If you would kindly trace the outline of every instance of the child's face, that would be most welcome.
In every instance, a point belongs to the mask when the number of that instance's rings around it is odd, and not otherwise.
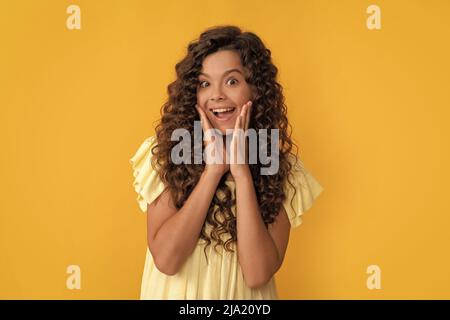
[[[197,105],[204,110],[212,126],[220,130],[222,134],[226,134],[226,129],[233,129],[235,125],[236,120],[240,113],[243,105],[250,100],[252,95],[251,88],[245,80],[243,67],[238,53],[230,50],[222,50],[209,55],[204,59],[199,77],[199,85],[197,89]],[[233,68],[236,70],[230,72]],[[218,112],[213,111],[218,110]]]

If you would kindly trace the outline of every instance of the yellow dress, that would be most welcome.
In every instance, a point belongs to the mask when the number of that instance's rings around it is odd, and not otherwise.
[[[217,250],[223,255],[218,254],[213,248],[214,242],[207,248],[208,260],[207,262],[203,249],[206,242],[199,238],[198,244],[191,255],[177,274],[170,276],[159,271],[155,266],[151,253],[147,246],[145,262],[141,285],[140,299],[186,299],[199,300],[224,299],[228,300],[247,299],[278,299],[277,289],[274,277],[262,287],[253,289],[246,286],[244,280],[242,271],[238,261],[235,242],[232,247],[235,252],[226,251],[222,246],[217,246]],[[160,195],[164,189],[164,185],[151,165],[151,148],[156,142],[156,136],[146,138],[130,161],[133,172],[134,180],[133,185],[138,195],[137,201],[142,212],[147,213],[147,203],[150,203]],[[286,185],[287,200],[283,203],[293,229],[302,223],[301,215],[311,207],[315,199],[322,192],[323,188],[317,181],[306,169],[299,159],[299,165],[294,168],[294,182],[297,192],[292,204],[294,211],[289,204],[294,190]],[[233,192],[235,187],[233,181],[226,181]],[[233,215],[236,207],[232,207]],[[210,229],[206,228],[208,235]]]

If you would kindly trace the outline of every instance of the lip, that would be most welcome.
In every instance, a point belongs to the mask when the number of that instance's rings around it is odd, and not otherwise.
[[[219,118],[214,115],[213,110],[214,109],[210,109],[209,112],[211,112],[212,116],[213,117],[215,121],[224,122],[228,121],[229,120],[234,117],[234,116],[238,110],[238,108],[236,107],[234,107],[235,109],[233,113],[226,116],[222,118]],[[217,107],[213,108],[216,109],[216,108]]]

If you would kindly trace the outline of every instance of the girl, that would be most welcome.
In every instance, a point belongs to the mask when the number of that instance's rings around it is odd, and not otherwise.
[[[295,143],[291,140],[281,84],[276,81],[277,69],[271,61],[271,53],[258,36],[250,32],[243,32],[236,26],[210,28],[202,33],[199,39],[189,44],[186,57],[176,65],[177,79],[167,87],[169,96],[161,111],[162,116],[155,135],[146,139],[130,160],[133,170],[135,188],[140,209],[147,214],[147,252],[141,287],[141,299],[278,299],[274,276],[282,264],[288,243],[290,228],[300,225],[302,214],[309,209],[323,188],[306,169],[302,162],[292,150]],[[201,121],[203,131],[214,128],[225,138],[230,129],[269,129],[279,130],[278,169],[275,174],[261,175],[262,163],[238,163],[231,161],[217,163],[204,159],[200,162],[175,164],[171,156],[173,147],[179,142],[170,140],[174,130],[182,128],[193,134],[196,119]],[[234,130],[230,145],[235,148],[243,143],[246,149],[248,143],[239,139]],[[258,151],[271,149],[265,145],[258,145]],[[204,147],[210,146],[211,140]]]

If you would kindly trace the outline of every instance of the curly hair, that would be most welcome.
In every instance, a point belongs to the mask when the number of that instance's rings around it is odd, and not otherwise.
[[[273,175],[259,175],[261,163],[249,164],[262,217],[266,227],[273,222],[286,198],[284,186],[287,181],[293,188],[295,197],[296,190],[289,176],[292,166],[296,165],[298,148],[291,138],[292,129],[287,118],[287,111],[281,85],[276,81],[278,70],[271,60],[271,51],[267,49],[259,37],[251,32],[242,32],[240,28],[235,26],[218,26],[205,30],[198,39],[189,43],[186,56],[175,65],[177,79],[168,85],[168,99],[161,108],[161,118],[156,128],[157,143],[152,149],[153,161],[159,169],[159,175],[169,191],[177,209],[181,208],[198,182],[204,169],[205,163],[199,164],[174,164],[171,159],[171,150],[179,142],[170,140],[174,129],[183,128],[194,134],[194,121],[199,121],[199,115],[195,108],[199,81],[198,77],[205,57],[220,50],[233,50],[239,54],[242,65],[246,71],[245,80],[253,90],[253,108],[249,128],[268,130],[268,141],[271,141],[271,129],[279,129],[279,171]],[[207,243],[204,249],[206,258],[206,249],[211,243],[211,239],[215,241],[214,249],[222,244],[225,250],[233,252],[231,245],[237,240],[236,219],[231,210],[236,201],[229,186],[225,183],[226,174],[220,181],[211,203],[200,235]],[[206,223],[212,226],[210,234],[206,234]],[[221,238],[222,233],[231,236],[224,242]],[[295,164],[288,160],[291,153],[295,156]],[[218,197],[218,190],[224,197]],[[296,152],[292,152],[294,145]]]

